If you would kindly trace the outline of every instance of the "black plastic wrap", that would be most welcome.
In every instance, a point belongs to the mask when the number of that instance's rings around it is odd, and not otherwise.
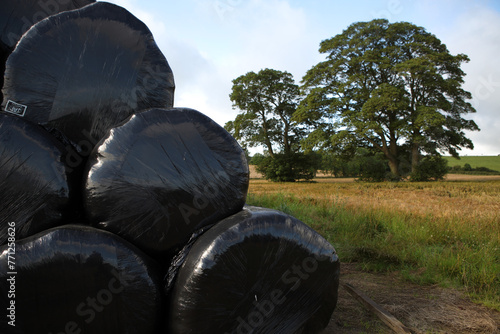
[[[169,110],[151,109],[133,116],[121,126],[114,128],[90,156],[84,199],[87,213],[94,226],[108,230],[123,237],[151,255],[173,254],[181,248],[194,231],[216,222],[241,210],[245,202],[249,180],[249,171],[244,152],[235,140],[221,127],[208,117],[193,109],[174,108]]]
[[[23,34],[31,28],[31,26],[47,17],[61,12],[80,8],[91,3],[95,2],[95,0],[2,0],[0,8],[0,52],[8,55],[13,49]]]
[[[6,244],[8,223],[12,221],[16,223],[18,237],[23,238],[41,231],[61,224],[73,212],[72,197],[76,188],[65,163],[64,147],[42,128],[17,117],[0,114],[0,245]]]
[[[175,280],[168,276],[165,281],[175,283],[167,288],[170,296],[167,322],[172,334],[183,333],[253,333],[272,334],[316,333],[326,327],[337,302],[340,264],[334,248],[325,239],[299,220],[278,211],[254,207],[245,207],[241,212],[218,223],[195,241],[179,269]]]
[[[0,7],[0,90],[3,85],[3,80],[5,65],[8,56],[12,51],[17,43],[25,32],[31,28],[31,26],[47,17],[61,12],[80,8],[91,3],[95,2],[95,0],[2,0]],[[2,96],[0,92],[0,101],[2,100]]]
[[[3,86],[4,79],[5,63],[7,59],[7,56],[3,54],[0,54],[0,101],[4,100],[3,99],[3,95],[1,91],[1,90]]]
[[[10,250],[6,245],[0,248],[0,294],[1,308],[10,315],[9,307],[14,301],[15,318],[3,315],[0,319],[0,332],[5,334],[9,333],[77,333],[108,334],[112,333],[133,334],[161,333],[163,319],[162,306],[161,280],[157,264],[129,243],[108,232],[84,226],[66,225],[17,242]],[[15,259],[11,264],[16,268],[8,267],[9,250]],[[9,324],[14,319],[15,326]]]
[[[152,107],[168,108],[173,106],[174,86],[173,73],[166,59],[157,46],[148,27],[124,8],[105,2],[97,2],[82,8],[54,15],[34,25],[21,39],[7,60],[4,81],[2,109],[44,126],[58,137],[69,140],[82,155],[88,154],[92,148],[110,129],[123,121],[135,112]]]

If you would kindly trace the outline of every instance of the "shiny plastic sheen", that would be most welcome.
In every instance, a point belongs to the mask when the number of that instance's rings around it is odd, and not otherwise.
[[[61,224],[65,216],[71,214],[70,199],[75,188],[69,178],[69,172],[64,162],[64,149],[54,138],[42,128],[17,117],[0,114],[0,245],[6,244],[8,223],[15,222],[18,238],[24,238],[44,230]]]
[[[175,108],[169,110],[151,109],[133,116],[122,125],[113,129],[94,150],[89,159],[88,173],[84,198],[86,210],[93,225],[121,236],[151,255],[173,255],[188,241],[193,232],[238,212],[244,206],[249,182],[249,171],[244,152],[235,140],[221,127],[208,117],[193,109]]]
[[[5,65],[7,58],[24,33],[31,28],[31,26],[49,16],[65,11],[77,9],[96,1],[94,0],[2,0],[0,7],[0,90],[3,86],[3,80]],[[0,93],[0,102],[3,96]]]
[[[3,245],[0,249],[0,302],[4,315],[0,318],[0,333],[81,333],[104,334],[116,333],[125,334],[149,333],[153,334],[162,333],[162,299],[157,264],[131,245],[113,234],[88,227],[72,225],[65,225],[19,241],[15,245],[15,275],[9,274],[11,270],[7,267],[8,247]],[[13,299],[15,303],[15,327],[8,324],[10,320],[5,314]],[[12,282],[14,282],[15,297],[9,297]]]
[[[135,112],[152,107],[168,108],[173,106],[174,80],[172,71],[166,59],[157,46],[148,27],[124,8],[105,2],[97,2],[82,8],[54,15],[34,25],[21,39],[7,61],[4,80],[2,110],[16,114],[19,108],[24,108],[23,117],[46,128],[60,138],[69,140],[84,155],[114,126],[122,122]]]
[[[65,11],[77,9],[96,1],[94,0],[2,0],[1,4],[0,19],[0,51],[10,53],[25,32],[33,25],[49,16]]]
[[[208,334],[237,333],[270,334],[316,333],[326,327],[337,302],[340,264],[334,248],[321,236],[302,222],[281,212],[257,207],[245,207],[243,211],[220,222],[198,238],[185,257],[179,257],[183,262],[174,280],[167,278],[166,282],[174,282],[167,290],[170,296],[167,322],[172,334],[203,333]]]

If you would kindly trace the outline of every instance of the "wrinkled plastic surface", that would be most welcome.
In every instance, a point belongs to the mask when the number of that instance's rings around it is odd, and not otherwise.
[[[5,63],[9,54],[10,54],[21,37],[31,26],[47,17],[61,12],[80,8],[91,3],[95,2],[95,0],[8,0],[2,0],[0,7],[0,90],[3,85],[3,79],[5,67]],[[0,92],[0,102],[2,99],[2,95]]]
[[[0,51],[10,53],[22,36],[31,26],[49,16],[65,11],[76,9],[94,2],[96,0],[2,0],[1,4],[0,19]]]
[[[0,245],[5,244],[7,237],[7,223],[16,222],[17,234],[18,238],[24,238],[44,230],[61,224],[66,217],[72,214],[71,198],[75,188],[69,176],[69,171],[66,166],[65,161],[64,149],[53,137],[42,128],[17,117],[0,114]]]
[[[180,249],[195,230],[214,223],[241,210],[245,202],[249,180],[249,172],[244,152],[235,140],[221,127],[208,117],[193,109],[173,108],[168,110],[151,109],[133,116],[121,126],[114,128],[90,156],[84,199],[88,215],[95,226],[108,230],[123,237],[148,253],[156,256],[171,253]]]
[[[152,107],[173,107],[174,83],[173,74],[166,59],[157,46],[147,26],[123,8],[106,2],[97,2],[82,8],[54,15],[34,25],[21,39],[7,61],[4,81],[2,109],[44,126],[63,140],[67,139],[84,155],[89,153],[92,148],[110,129],[123,121],[135,112]]]
[[[243,211],[218,223],[195,241],[179,270],[172,286],[166,288],[170,295],[167,323],[172,333],[271,333],[275,334],[316,333],[326,327],[337,302],[339,279],[339,261],[334,249],[328,242],[313,230],[295,218],[274,210],[246,206]]]
[[[4,314],[0,319],[0,333],[90,333],[94,334],[127,333],[161,333],[161,287],[157,264],[133,246],[108,232],[87,227],[74,225],[66,225],[17,242],[15,246],[15,298],[8,298],[10,282],[6,280],[12,276],[7,266],[8,247],[4,246],[0,247],[0,294],[1,306]],[[12,320],[4,315],[11,300],[15,300],[15,328],[7,323]]]
[[[1,91],[1,89],[3,86],[4,79],[5,63],[7,59],[7,56],[3,54],[0,54],[0,101],[3,101],[3,95]]]

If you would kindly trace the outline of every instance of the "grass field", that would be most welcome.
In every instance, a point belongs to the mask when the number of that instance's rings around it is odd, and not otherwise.
[[[263,180],[251,180],[247,204],[277,209],[286,212],[310,225],[333,244],[342,262],[360,262],[368,269],[378,271],[398,271],[406,279],[423,284],[439,284],[464,288],[474,300],[500,311],[500,180],[483,182],[381,183],[335,182],[334,179],[322,179],[319,183],[273,183]]]
[[[462,167],[467,163],[471,165],[472,168],[482,167],[486,167],[496,171],[500,171],[500,156],[463,156],[458,160],[450,156],[443,157],[448,161],[448,166],[452,167],[458,165]]]

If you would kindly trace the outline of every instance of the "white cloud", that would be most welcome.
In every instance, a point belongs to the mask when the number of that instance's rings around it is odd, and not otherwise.
[[[164,23],[159,20],[155,18],[155,14],[147,11],[143,9],[140,3],[136,0],[108,0],[105,2],[110,2],[127,9],[130,12],[140,20],[144,22],[153,33],[156,32],[156,34],[163,33],[165,32],[165,27]]]
[[[209,116],[221,125],[235,117],[232,113],[231,104],[228,96],[231,85],[231,78],[224,77],[225,71],[219,69],[214,62],[215,57],[210,53],[210,49],[203,49],[203,44],[197,37],[207,33],[202,23],[204,13],[195,7],[193,12],[187,13],[183,11],[183,16],[178,15],[179,7],[172,5],[170,10],[164,10],[170,6],[161,6],[161,11],[154,12],[150,8],[146,11],[144,3],[134,0],[112,0],[110,1],[125,8],[146,24],[152,32],[156,42],[167,59],[173,72],[176,86],[174,107],[186,107],[195,109]],[[212,1],[197,1],[205,6]],[[197,21],[200,25],[193,25],[192,21]],[[148,3],[153,7],[155,7],[153,3]],[[214,39],[212,43],[219,42]]]
[[[230,79],[224,76],[224,72],[220,70],[213,62],[205,56],[195,47],[178,40],[170,40],[168,44],[168,57],[170,65],[173,70],[176,83],[175,107],[187,107],[195,109],[207,115],[223,126],[224,123],[235,117],[227,114],[231,111],[231,105],[228,97],[230,89]]]
[[[500,137],[497,132],[500,127],[500,19],[499,13],[485,7],[476,7],[475,9],[467,12],[460,16],[456,23],[450,30],[447,45],[452,53],[463,53],[468,55],[471,61],[467,64],[463,65],[463,69],[467,74],[464,88],[473,94],[473,105],[477,111],[471,118],[477,123],[481,130],[480,132],[473,132],[468,134],[475,144],[474,154],[496,155],[500,153]],[[472,154],[468,150],[463,154]]]
[[[439,2],[428,0],[407,2],[403,0],[357,1],[339,3],[328,0],[301,2],[290,0],[187,0],[183,2],[126,0],[109,0],[128,9],[149,27],[172,68],[176,82],[175,105],[197,109],[212,118],[221,125],[235,117],[237,112],[232,110],[229,98],[233,79],[248,72],[268,68],[289,71],[299,82],[307,70],[325,58],[317,52],[321,40],[335,36],[353,22],[370,20],[376,16],[386,17],[393,21],[409,21],[422,26],[442,40],[453,54],[462,53],[468,54],[472,61],[462,67],[467,74],[464,88],[474,94],[474,104],[478,113],[465,118],[473,118],[483,131],[468,133],[477,148],[463,154],[500,154],[499,118],[500,96],[500,13],[490,8],[488,0],[444,0]]]
[[[234,118],[237,112],[232,109],[229,97],[233,79],[250,71],[258,71],[263,68],[271,68],[290,71],[298,82],[308,69],[316,63],[319,41],[310,38],[307,34],[307,17],[301,9],[292,8],[287,1],[279,0],[266,1],[258,0],[250,1],[221,1],[217,2],[197,1],[198,6],[193,15],[199,15],[203,12],[207,16],[200,18],[211,33],[207,33],[202,25],[198,26],[201,35],[208,39],[190,41],[197,44],[189,44],[184,40],[169,38],[162,43],[165,47],[164,52],[174,72],[176,83],[176,106],[191,107],[205,113],[221,125]],[[226,4],[221,7],[216,7],[221,4]]]
[[[209,92],[210,99],[205,103],[210,116],[221,125],[235,118],[237,111],[232,110],[231,103],[229,96],[232,85],[232,80],[251,71],[256,72],[264,68],[271,68],[291,72],[298,83],[306,71],[316,63],[319,56],[316,51],[320,41],[313,38],[308,34],[308,24],[307,17],[302,9],[292,8],[288,1],[278,0],[263,1],[259,0],[224,2],[227,4],[233,3],[233,7],[207,8],[212,9],[211,18],[216,29],[217,33],[212,36],[215,50],[209,50],[208,56],[211,60],[211,81],[199,81],[201,91]],[[200,99],[200,94],[195,95]]]
[[[250,70],[257,71],[263,68],[271,68],[290,72],[296,76],[296,80],[300,80],[305,71],[314,64],[312,62],[319,43],[308,35],[308,22],[305,12],[299,8],[292,8],[288,1],[278,0],[265,1],[261,0],[253,0],[239,13],[235,13],[239,22],[237,26],[239,37],[238,53],[233,54],[230,65],[245,70],[243,74]]]

